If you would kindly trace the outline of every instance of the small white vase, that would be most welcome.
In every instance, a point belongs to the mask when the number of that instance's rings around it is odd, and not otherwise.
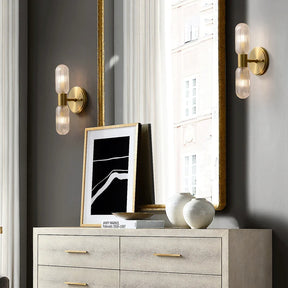
[[[215,209],[212,203],[211,203],[204,198],[195,198],[190,201],[191,202],[186,203],[183,209],[183,215],[185,220],[189,226],[193,229],[204,229],[208,227],[211,223],[212,222],[215,215]]]
[[[186,203],[190,201],[194,198],[190,193],[176,193],[171,196],[168,199],[166,203],[166,213],[168,218],[172,225],[178,227],[187,228],[188,226],[184,218],[183,213],[183,208]]]

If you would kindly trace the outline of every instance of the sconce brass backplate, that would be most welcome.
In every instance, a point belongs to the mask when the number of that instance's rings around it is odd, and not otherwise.
[[[85,107],[87,103],[87,94],[85,90],[83,88],[79,87],[76,86],[71,89],[67,97],[68,106],[73,113],[78,113],[82,112]]]
[[[256,47],[249,53],[248,65],[252,73],[256,75],[262,75],[267,71],[269,64],[269,57],[267,51],[262,47]]]

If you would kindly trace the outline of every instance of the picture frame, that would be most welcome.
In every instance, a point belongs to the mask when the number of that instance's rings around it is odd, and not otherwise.
[[[113,221],[117,218],[111,214],[114,212],[135,212],[136,202],[136,178],[137,168],[138,148],[140,124],[138,123],[88,128],[85,129],[83,165],[82,192],[80,226],[90,226],[101,227],[101,221]]]

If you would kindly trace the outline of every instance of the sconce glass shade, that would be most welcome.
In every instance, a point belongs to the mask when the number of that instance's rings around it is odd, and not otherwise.
[[[235,28],[235,50],[237,54],[247,54],[249,53],[250,37],[249,27],[247,24],[243,23],[239,23]]]
[[[242,67],[244,68],[237,68],[235,74],[235,84],[236,94],[240,99],[244,99],[248,97],[250,94],[250,76],[249,69],[246,67]]]
[[[69,132],[70,128],[70,120],[69,109],[68,105],[64,105],[66,106],[57,106],[56,109],[56,130],[59,135],[65,135]]]
[[[68,94],[69,90],[69,69],[66,65],[60,64],[62,65],[58,65],[55,70],[55,84],[56,92],[59,94],[63,94],[61,93]]]

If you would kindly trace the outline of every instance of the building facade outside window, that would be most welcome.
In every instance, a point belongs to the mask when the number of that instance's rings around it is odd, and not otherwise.
[[[174,146],[175,180],[175,190],[189,192],[193,194],[197,193],[197,197],[209,198],[212,190],[212,184],[215,178],[213,172],[213,163],[215,163],[212,145],[215,141],[212,135],[216,135],[213,129],[213,113],[218,110],[214,102],[215,88],[218,82],[214,79],[214,73],[211,69],[211,64],[214,60],[213,48],[217,40],[217,36],[214,23],[215,12],[217,6],[214,0],[180,0],[172,2],[171,11],[171,31],[170,35],[171,43],[171,71],[173,82],[172,88],[173,110]]]

